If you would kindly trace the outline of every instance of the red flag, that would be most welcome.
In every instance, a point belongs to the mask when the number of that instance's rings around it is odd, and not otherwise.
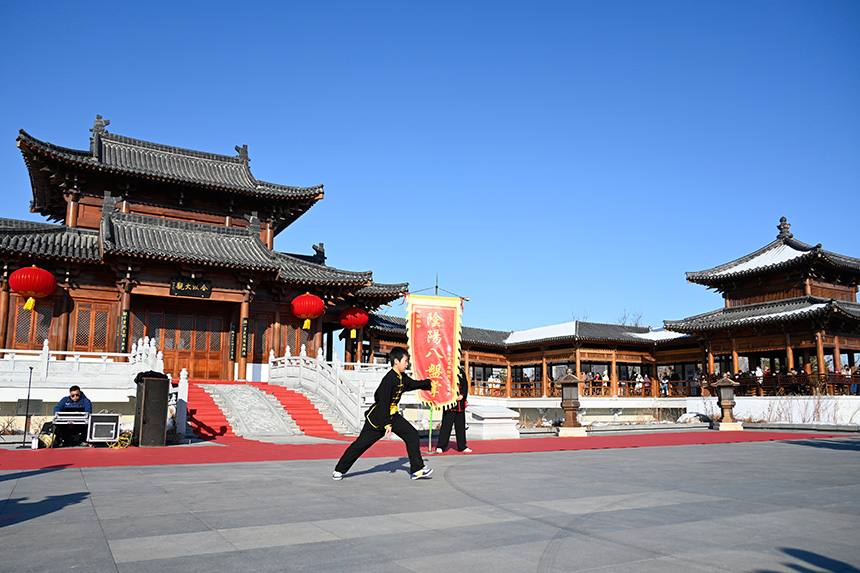
[[[455,405],[458,387],[457,379],[460,356],[461,300],[456,298],[409,295],[407,311],[407,331],[414,377],[416,379],[430,378],[434,382],[432,391],[420,390],[416,393],[419,400],[434,408],[446,408]]]

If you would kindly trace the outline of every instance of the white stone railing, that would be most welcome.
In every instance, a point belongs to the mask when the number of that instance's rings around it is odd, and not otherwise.
[[[272,350],[269,354],[269,383],[310,393],[322,400],[332,409],[351,432],[359,432],[363,423],[363,412],[367,405],[373,401],[373,394],[382,378],[389,368],[387,365],[340,362],[336,355],[333,361],[324,361],[321,349],[315,357],[309,357],[303,344],[299,356],[291,356],[289,346],[284,357],[276,358]]]
[[[134,380],[138,373],[148,371],[164,372],[163,354],[157,350],[155,340],[144,338],[133,344],[131,353],[60,351],[50,349],[49,343],[46,339],[41,350],[0,349],[0,402],[12,402],[25,397],[28,387],[32,389],[34,398],[39,398],[43,394],[56,400],[57,392],[66,393],[70,385],[76,384],[82,387],[90,400],[111,401],[124,401],[137,393]]]

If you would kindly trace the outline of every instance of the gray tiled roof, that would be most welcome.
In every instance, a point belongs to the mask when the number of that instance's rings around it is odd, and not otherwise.
[[[788,269],[815,265],[840,271],[843,282],[852,281],[855,285],[860,278],[860,259],[849,257],[824,250],[820,244],[812,246],[794,239],[792,234],[787,232],[787,227],[773,242],[750,254],[725,264],[706,270],[686,273],[687,281],[715,287],[728,283],[733,283],[741,278],[773,273]]]
[[[69,227],[60,225],[0,218],[0,252],[18,253],[28,255],[65,260],[88,261],[100,261],[97,231]]]
[[[653,330],[648,327],[639,327],[575,321],[568,323],[524,331],[498,331],[462,326],[461,337],[463,341],[505,348],[528,346],[541,343],[554,342],[598,341],[609,342],[624,342],[645,345],[668,343],[687,336],[676,332],[665,332],[661,330]],[[368,325],[382,332],[406,336],[406,318],[372,314]]]
[[[151,217],[106,209],[101,224],[104,253],[130,255],[155,259],[199,263],[218,266],[276,271],[279,268],[271,252],[262,244],[257,235],[243,229]]]
[[[854,321],[860,321],[860,304],[808,296],[789,299],[727,308],[722,308],[706,313],[676,321],[664,321],[667,329],[690,333],[758,325],[788,323],[812,319],[819,321],[832,317],[841,316]]]
[[[304,260],[289,254],[278,252],[271,252],[272,257],[279,269],[279,277],[286,281],[313,284],[366,285],[372,281],[372,272],[358,272],[346,271]]]
[[[634,334],[646,334],[650,332],[650,328],[646,327],[641,327],[577,321],[577,329],[576,336],[579,340],[596,341],[608,341],[631,342],[643,343],[643,338],[634,336]]]
[[[365,286],[356,292],[356,295],[363,297],[377,297],[394,298],[402,296],[408,293],[408,283],[392,284],[384,284],[372,283]]]
[[[251,173],[247,160],[237,156],[225,156],[147,142],[105,132],[99,133],[93,139],[94,150],[78,150],[61,147],[37,139],[20,129],[18,140],[56,157],[70,162],[100,170],[168,180],[276,198],[317,199],[323,195],[323,185],[306,188],[285,186],[258,180]]]

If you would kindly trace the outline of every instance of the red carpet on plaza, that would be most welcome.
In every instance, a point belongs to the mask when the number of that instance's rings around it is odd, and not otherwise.
[[[338,459],[350,442],[294,445],[279,445],[233,437],[225,437],[205,443],[159,447],[131,447],[124,449],[112,449],[104,447],[57,449],[17,449],[0,451],[0,470],[29,470],[71,468],[225,463],[299,460]],[[684,432],[562,438],[557,437],[471,441],[470,446],[475,452],[469,455],[650,447],[832,438],[839,434],[817,434],[751,431],[736,432],[698,431]],[[405,449],[401,440],[381,440],[362,457],[405,457]],[[463,455],[450,450],[445,454],[431,455]],[[427,450],[426,439],[422,444],[422,452]]]

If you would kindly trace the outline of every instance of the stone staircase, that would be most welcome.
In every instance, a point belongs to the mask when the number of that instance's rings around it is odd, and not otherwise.
[[[315,403],[311,398],[299,392],[280,386],[259,382],[248,382],[263,391],[274,396],[283,406],[304,434],[309,436],[327,438],[336,438],[343,434],[347,433],[347,428],[342,424],[325,404],[319,402]]]
[[[213,440],[222,437],[242,436],[251,439],[261,439],[294,435],[301,433],[308,436],[335,439],[347,433],[347,429],[328,408],[325,404],[316,404],[308,397],[291,389],[260,382],[228,382],[194,381],[189,383],[188,410],[188,427],[198,439]],[[256,395],[266,396],[264,402]]]

